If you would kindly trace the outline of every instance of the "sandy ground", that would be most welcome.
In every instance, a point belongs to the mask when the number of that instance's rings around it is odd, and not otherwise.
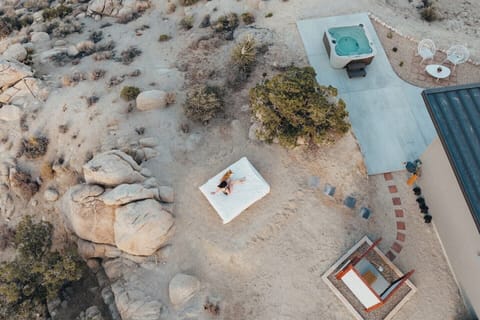
[[[461,7],[446,0],[439,0],[437,6],[447,12],[443,21],[428,23],[421,21],[414,7],[406,1],[357,0],[322,1],[318,0],[288,1],[271,0],[260,3],[259,9],[252,9],[251,1],[212,0],[187,9],[180,8],[172,15],[165,14],[165,1],[153,1],[154,6],[138,19],[126,25],[117,24],[103,29],[104,34],[116,42],[118,52],[134,44],[144,52],[129,67],[110,61],[95,62],[89,57],[82,59],[80,65],[60,67],[45,65],[38,70],[56,87],[62,76],[77,71],[90,72],[97,67],[107,70],[105,78],[98,81],[84,80],[75,87],[55,88],[42,108],[33,114],[34,105],[29,110],[30,133],[45,132],[51,138],[46,161],[63,156],[78,172],[91,152],[124,146],[139,139],[134,129],[145,127],[145,136],[157,138],[159,156],[144,164],[162,184],[172,185],[177,192],[173,210],[176,220],[176,235],[171,239],[172,251],[166,264],[147,269],[139,268],[135,272],[146,291],[169,306],[169,319],[182,318],[168,303],[167,282],[179,271],[195,275],[202,281],[204,292],[221,303],[219,319],[348,319],[351,315],[321,280],[321,275],[347,250],[365,234],[374,239],[380,236],[384,238],[380,248],[386,253],[396,238],[395,217],[383,176],[367,176],[355,138],[350,133],[335,145],[314,150],[285,150],[278,146],[261,144],[247,140],[250,117],[248,110],[248,89],[260,79],[262,72],[273,73],[271,60],[261,64],[244,87],[227,98],[227,108],[224,115],[205,126],[189,123],[190,133],[180,132],[180,125],[188,122],[183,115],[182,106],[189,79],[176,67],[185,62],[192,64],[207,60],[205,65],[218,67],[219,78],[225,74],[231,42],[223,44],[212,52],[192,51],[190,44],[207,31],[195,27],[189,31],[180,31],[177,24],[183,15],[193,13],[196,27],[205,13],[212,13],[212,18],[231,11],[239,13],[249,10],[255,13],[257,26],[271,29],[275,45],[271,48],[283,52],[277,58],[307,64],[302,42],[294,25],[297,19],[370,11],[408,36],[433,38],[445,48],[453,42],[469,44],[474,61],[479,59],[478,29],[469,23],[479,22],[480,2],[462,2]],[[412,279],[419,291],[399,313],[397,319],[467,319],[466,312],[432,226],[425,225],[415,210],[414,198],[405,186],[403,172],[394,175],[407,213],[406,243],[395,262],[402,270],[417,269]],[[224,225],[197,188],[209,178],[243,156],[247,156],[271,186],[271,193],[229,224]],[[128,104],[118,98],[122,85],[134,85],[143,89],[177,90],[177,104],[162,110],[128,112]],[[54,185],[63,193],[73,179],[46,183],[38,196],[25,207],[23,212],[43,212],[45,218],[59,222],[58,210],[42,201],[41,192],[49,185]],[[365,205],[373,210],[372,218],[365,220],[342,205],[343,198],[352,193],[358,200],[357,208]],[[321,184],[330,183],[338,188],[332,200],[323,194],[322,190],[309,188],[308,181],[311,176],[320,176]],[[142,70],[139,77],[126,79],[119,87],[107,88],[105,81],[114,75],[129,73],[135,69]],[[108,19],[96,22],[86,17],[85,33],[70,35],[66,40],[71,43],[79,42]],[[87,107],[84,97],[93,95],[101,98],[94,106]],[[157,40],[160,34],[170,34],[173,40],[160,44]],[[59,133],[58,126],[67,122],[70,128],[66,134]],[[139,37],[134,30],[143,25],[150,25]],[[6,128],[1,128],[21,136],[17,128]],[[274,13],[272,18],[263,17],[269,12]],[[31,165],[38,169],[40,161]],[[59,231],[59,238],[67,236]]]

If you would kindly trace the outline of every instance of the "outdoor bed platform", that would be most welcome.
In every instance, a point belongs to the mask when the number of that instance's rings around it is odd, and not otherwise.
[[[381,239],[372,242],[366,235],[344,255],[322,276],[323,280],[356,318],[360,320],[376,320],[391,319],[399,310],[415,293],[417,289],[409,279],[413,271],[403,274],[376,246]]]

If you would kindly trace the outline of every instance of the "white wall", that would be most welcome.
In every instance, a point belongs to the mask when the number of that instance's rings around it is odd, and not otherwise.
[[[422,175],[419,181],[422,191],[443,245],[456,278],[459,284],[477,315],[480,315],[480,233],[476,226],[446,154],[438,136],[422,156]]]

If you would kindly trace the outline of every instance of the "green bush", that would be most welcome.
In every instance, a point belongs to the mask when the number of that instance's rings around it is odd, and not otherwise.
[[[0,319],[44,319],[48,314],[46,306],[47,299],[55,298],[63,286],[70,282],[79,280],[82,276],[84,269],[80,259],[76,253],[72,250],[61,253],[50,251],[52,243],[52,225],[47,222],[42,222],[35,224],[30,216],[25,216],[22,221],[18,224],[15,237],[15,242],[17,246],[17,254],[14,260],[10,262],[4,262],[0,264]]]
[[[248,25],[253,23],[255,22],[255,18],[253,14],[249,12],[244,12],[246,13],[242,13],[241,16],[240,16],[244,24]]]
[[[172,37],[171,36],[166,34],[162,34],[161,36],[160,34],[158,41],[160,42],[164,42],[170,40]]]
[[[132,86],[126,86],[122,88],[120,95],[120,97],[126,101],[128,101],[135,100],[136,98],[140,93],[141,92],[139,88]]]
[[[316,74],[313,68],[309,67],[303,68],[291,67],[284,72],[276,75],[271,79],[257,85],[250,90],[250,103],[253,115],[263,126],[257,133],[258,137],[270,143],[277,139],[280,144],[287,147],[295,147],[301,138],[307,143],[312,143],[316,144],[324,142],[334,141],[338,135],[346,133],[351,125],[345,120],[348,115],[343,100],[336,100],[337,92],[336,88],[320,86],[315,79]]]
[[[216,87],[210,86],[200,86],[193,89],[187,93],[187,98],[184,107],[184,111],[187,117],[192,120],[201,122],[206,124],[210,120],[219,112],[223,110],[223,101],[221,97],[220,89]]]
[[[189,30],[193,27],[194,19],[192,15],[188,15],[181,19],[179,24],[181,28],[185,30]]]
[[[256,61],[256,42],[253,36],[249,35],[235,46],[232,51],[231,58],[232,63],[240,68],[243,72],[249,72]]]

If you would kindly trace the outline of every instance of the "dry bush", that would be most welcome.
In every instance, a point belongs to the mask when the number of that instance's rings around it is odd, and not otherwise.
[[[120,60],[124,65],[128,65],[133,62],[134,58],[142,54],[142,51],[136,47],[135,46],[131,46],[125,50],[121,52],[121,56]]]
[[[232,12],[225,15],[219,17],[216,22],[212,24],[213,29],[217,32],[229,32],[233,31],[238,27],[239,23],[238,15],[237,14]]]
[[[86,54],[90,54],[94,52],[95,46],[94,42],[90,40],[86,40],[81,42],[80,42],[76,45],[76,49],[81,53]]]
[[[34,181],[30,173],[21,169],[21,168],[17,167],[15,171],[10,176],[10,180],[11,186],[15,189],[20,193],[19,195],[25,199],[29,200],[34,194],[38,192],[39,188],[38,182]]]
[[[93,105],[97,102],[99,101],[99,97],[92,95],[94,96],[90,96],[86,98],[87,106],[87,107],[91,107]]]
[[[169,105],[174,104],[176,100],[176,93],[174,92],[168,92],[167,94],[166,92],[165,101],[167,105]]]
[[[50,57],[49,59],[55,66],[59,67],[64,66],[72,61],[72,58],[65,52],[60,52]]]
[[[3,225],[0,225],[0,250],[5,250],[6,248],[14,243],[15,235],[15,231],[5,224],[1,224]]]
[[[58,128],[60,133],[64,134],[68,132],[69,128],[68,124],[62,124],[61,126],[60,124]]]
[[[62,84],[64,87],[73,86],[77,85],[79,82],[87,79],[87,77],[86,73],[76,71],[72,74],[70,75],[66,75],[62,77]]]
[[[29,11],[34,12],[35,12],[48,7],[49,5],[49,0],[26,0],[23,4],[24,8],[29,9]]]
[[[60,38],[64,38],[68,35],[76,32],[80,33],[82,30],[82,25],[77,21],[72,20],[67,18],[67,19],[60,21],[55,21],[48,25],[47,26],[47,33],[51,34],[54,37]]]
[[[228,69],[227,82],[230,87],[235,87],[245,81],[249,76],[253,70],[255,66],[256,62],[256,56],[257,52],[255,39],[249,34],[245,39],[238,43],[232,50],[230,62],[231,65]]]
[[[51,180],[54,178],[55,172],[53,171],[52,164],[52,163],[48,161],[43,163],[40,169],[40,176],[43,182],[46,182]]]
[[[255,22],[255,18],[253,14],[249,12],[246,12],[241,14],[241,18],[244,24],[247,25],[251,24]]]
[[[180,20],[179,24],[182,29],[186,30],[190,30],[193,26],[194,21],[194,17],[191,15],[187,15]]]
[[[94,69],[91,73],[91,78],[94,82],[95,81],[99,79],[103,78],[106,73],[106,70],[102,69]]]
[[[168,3],[166,7],[166,13],[169,14],[174,13],[176,10],[176,5],[173,3]]]
[[[180,5],[185,6],[189,6],[194,4],[198,2],[200,0],[181,0],[179,1]]]
[[[40,136],[31,137],[27,139],[23,139],[22,142],[20,153],[24,155],[30,159],[35,159],[45,155],[49,143],[49,139],[47,137],[39,135]]]
[[[423,20],[430,22],[437,20],[438,20],[439,17],[435,6],[430,5],[423,8],[420,13]]]
[[[62,4],[54,8],[47,8],[43,10],[42,15],[45,20],[50,20],[56,18],[63,18],[70,14],[72,12],[72,8]]]
[[[110,51],[101,51],[93,54],[93,56],[92,56],[95,61],[109,60],[113,57],[113,53]]]
[[[140,93],[141,92],[139,88],[132,86],[126,86],[122,88],[120,95],[121,98],[126,101],[131,101],[136,99],[136,98]]]
[[[220,90],[218,87],[208,86],[199,86],[190,90],[187,94],[187,98],[184,107],[184,111],[186,116],[190,119],[196,121],[201,122],[205,124],[214,117],[218,113],[223,110],[224,104],[222,99]]]
[[[89,36],[89,40],[94,41],[92,42],[96,43],[100,42],[103,38],[103,32],[101,31],[93,31]]]
[[[124,81],[124,77],[112,76],[109,80],[107,84],[108,87],[110,88],[119,84],[123,82]]]

